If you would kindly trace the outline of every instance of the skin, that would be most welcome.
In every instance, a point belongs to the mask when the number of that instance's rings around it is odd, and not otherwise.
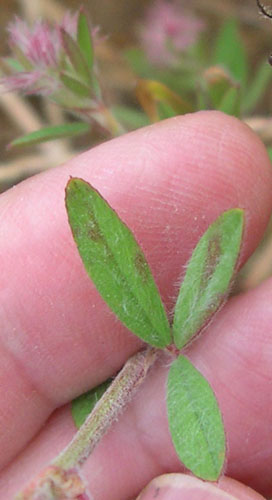
[[[60,167],[31,178],[0,196],[0,245],[1,267],[0,310],[0,430],[0,498],[10,499],[68,443],[75,431],[67,402],[113,375],[142,344],[115,319],[86,275],[71,236],[64,207],[64,189],[70,175],[83,177],[97,188],[134,232],[148,259],[168,311],[172,308],[181,274],[195,244],[211,222],[226,209],[240,207],[245,209],[246,223],[240,265],[248,259],[262,238],[272,209],[272,170],[264,146],[248,127],[237,120],[217,112],[202,112],[165,121],[98,146]],[[128,408],[101,442],[82,470],[95,500],[131,500],[154,478],[167,473],[181,473],[158,477],[142,492],[141,500],[179,498],[192,500],[257,499],[272,496],[272,447],[271,443],[272,407],[272,342],[271,331],[272,309],[272,278],[255,289],[230,299],[201,336],[187,348],[186,354],[209,381],[217,396],[225,421],[228,445],[225,474],[243,483],[223,477],[217,485],[202,482],[185,474],[171,443],[167,425],[165,402],[165,385],[169,359],[163,355]]]

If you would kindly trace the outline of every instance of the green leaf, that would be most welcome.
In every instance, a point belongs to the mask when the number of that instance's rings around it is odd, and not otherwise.
[[[259,100],[263,95],[268,84],[272,77],[272,71],[271,67],[266,60],[262,61],[257,70],[254,78],[247,92],[243,99],[242,108],[243,113],[249,113],[253,111]]]
[[[225,438],[222,417],[214,394],[207,381],[184,356],[179,356],[171,365],[168,377],[167,392],[167,406],[169,426],[172,439],[175,449],[180,459],[188,469],[200,478],[211,481],[216,481],[220,475],[224,463],[225,455]]]
[[[33,65],[29,59],[28,59],[24,53],[24,52],[18,45],[14,45],[12,48],[13,55],[15,60],[17,60],[19,64],[23,67],[23,71],[32,71],[33,69]]]
[[[111,108],[113,113],[117,120],[123,123],[123,124],[131,129],[135,129],[146,126],[150,123],[149,119],[143,111],[124,105],[116,105]]]
[[[267,152],[271,162],[272,162],[272,147],[267,147]]]
[[[219,109],[221,103],[224,97],[229,90],[233,88],[237,88],[237,82],[230,77],[229,72],[220,66],[214,66],[207,68],[203,74],[203,80],[205,88],[206,89],[211,103],[211,107],[215,109]]]
[[[154,280],[147,262],[142,251],[131,232],[114,211],[96,190],[83,180],[74,178],[69,181],[66,190],[66,204],[70,226],[81,257],[87,272],[105,301],[123,323],[136,335],[146,342],[157,347],[163,348],[171,342],[170,327]]]
[[[175,345],[180,349],[204,326],[226,298],[233,278],[240,250],[242,238],[244,222],[244,212],[240,209],[232,209],[223,213],[208,229],[201,238],[193,252],[192,256],[188,264],[184,280],[181,286],[175,308],[173,326],[173,333]]]
[[[66,53],[68,56],[77,76],[88,86],[91,84],[91,74],[84,56],[83,55],[78,44],[65,30],[61,29],[62,38]]]
[[[93,409],[96,404],[110,385],[113,380],[109,379],[95,388],[79,396],[79,397],[72,401],[71,406],[71,411],[74,422],[77,428],[81,427],[84,422]]]
[[[234,116],[239,117],[240,115],[241,99],[241,95],[240,90],[241,89],[233,87],[228,89],[223,97],[221,102],[220,104],[216,109],[232,116]]]
[[[9,75],[10,74],[14,73],[14,71],[17,73],[24,71],[25,69],[22,65],[17,59],[9,57],[5,58],[2,58],[0,61],[0,66],[2,70],[2,66],[4,67],[5,73]]]
[[[47,127],[30,133],[20,137],[12,141],[7,147],[10,148],[21,146],[27,146],[37,144],[48,141],[64,138],[72,137],[77,135],[81,135],[87,133],[90,129],[90,125],[86,123],[82,122],[75,122],[70,124],[65,124]]]
[[[86,115],[86,108],[92,105],[92,100],[90,100],[86,104],[86,99],[79,96],[71,92],[68,88],[64,87],[50,95],[50,100],[54,102],[59,106],[73,113],[77,110],[82,110]]]
[[[137,77],[145,79],[150,79],[158,81],[164,84],[173,91],[180,95],[188,92],[191,98],[192,90],[195,86],[196,81],[196,77],[190,66],[188,69],[188,62],[184,60],[183,55],[179,61],[179,68],[177,72],[170,68],[160,67],[152,65],[150,61],[148,60],[144,51],[138,48],[132,48],[124,50],[124,56],[130,67]],[[192,52],[192,56],[189,55],[190,61],[194,61],[196,58]]]
[[[159,81],[139,79],[137,84],[135,92],[138,99],[141,105],[152,123],[154,122],[167,117],[188,113],[193,111],[193,108],[188,99],[184,99]],[[162,116],[158,113],[161,112]]]
[[[90,87],[82,83],[78,80],[72,77],[68,74],[64,72],[60,74],[60,78],[63,83],[70,91],[76,95],[81,97],[86,98],[90,97],[90,93],[91,93]]]
[[[240,36],[238,24],[235,19],[228,19],[223,25],[219,33],[215,46],[214,63],[222,65],[231,72],[232,76],[244,87],[245,86],[248,74],[248,63],[246,51]]]
[[[77,33],[77,41],[81,51],[85,58],[87,63],[90,70],[92,70],[94,59],[93,46],[91,34],[88,22],[87,17],[83,11],[81,10],[79,14],[78,20]]]
[[[158,111],[159,119],[162,120],[167,119],[172,117],[177,116],[177,114],[170,105],[166,102],[158,102],[157,108],[158,106]]]
[[[150,77],[152,73],[152,69],[150,63],[147,58],[145,54],[141,49],[137,48],[129,48],[124,51],[124,56],[133,72],[138,76],[141,78],[148,78]]]

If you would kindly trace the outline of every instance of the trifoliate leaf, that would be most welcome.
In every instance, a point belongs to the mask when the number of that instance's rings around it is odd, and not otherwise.
[[[225,212],[212,224],[201,238],[194,251],[188,265],[184,280],[181,286],[175,308],[173,326],[173,333],[175,345],[180,349],[203,327],[222,303],[227,296],[234,273],[240,250],[243,231],[244,219],[244,212],[240,209],[232,209]]]
[[[171,365],[168,377],[167,392],[167,406],[169,426],[173,443],[178,456],[185,466],[197,476],[203,479],[211,481],[216,481],[221,473],[224,462],[225,454],[225,437],[222,419],[215,396],[207,381],[184,356],[179,356]]]
[[[101,295],[105,301],[123,323],[136,335],[146,342],[157,347],[163,348],[171,343],[170,327],[155,283],[148,264],[142,251],[131,232],[114,211],[96,190],[86,182],[80,179],[70,179],[66,189],[66,204],[69,221],[76,244],[86,270]]]

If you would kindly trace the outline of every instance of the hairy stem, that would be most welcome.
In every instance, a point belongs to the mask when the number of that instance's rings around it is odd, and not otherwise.
[[[122,369],[87,418],[85,422],[80,428],[68,446],[57,456],[49,466],[45,469],[21,492],[15,496],[15,500],[62,500],[66,499],[81,500],[86,500],[90,498],[88,494],[79,472],[79,467],[88,457],[109,428],[112,423],[116,420],[121,412],[129,402],[143,381],[144,381],[149,369],[155,361],[159,351],[152,347],[148,347],[144,350],[139,352],[128,360]]]
[[[92,452],[97,444],[131,399],[146,376],[149,369],[155,361],[158,351],[154,348],[149,347],[138,353],[129,359],[102,397],[70,443],[51,464],[68,469],[82,464]]]

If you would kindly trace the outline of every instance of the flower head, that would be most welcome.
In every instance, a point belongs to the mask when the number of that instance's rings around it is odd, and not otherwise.
[[[78,13],[72,14],[69,12],[64,17],[61,23],[54,28],[51,28],[47,22],[39,20],[30,29],[24,21],[17,17],[8,26],[8,31],[10,36],[9,40],[9,44],[12,50],[19,48],[29,62],[36,67],[53,67],[57,65],[62,51],[62,43],[60,29],[62,28],[66,31],[73,37],[75,37],[77,24]]]
[[[72,13],[68,11],[64,16],[61,22],[52,27],[45,21],[39,20],[30,28],[24,21],[17,17],[8,25],[9,41],[9,45],[14,55],[13,59],[17,64],[16,68],[9,64],[9,58],[4,63],[6,76],[2,78],[1,82],[7,90],[16,91],[20,91],[26,94],[30,94],[51,95],[62,89],[63,85],[62,76],[64,61],[66,57],[65,68],[72,75],[74,70],[69,59],[69,55],[63,39],[63,33],[66,32],[74,41],[77,45],[77,31],[79,12]]]
[[[177,4],[167,2],[164,0],[159,0],[149,8],[147,12],[145,23],[141,31],[141,37],[143,46],[148,57],[152,63],[162,66],[171,65],[176,63],[179,54],[184,51],[196,41],[198,35],[205,25],[201,20],[186,13]]]

